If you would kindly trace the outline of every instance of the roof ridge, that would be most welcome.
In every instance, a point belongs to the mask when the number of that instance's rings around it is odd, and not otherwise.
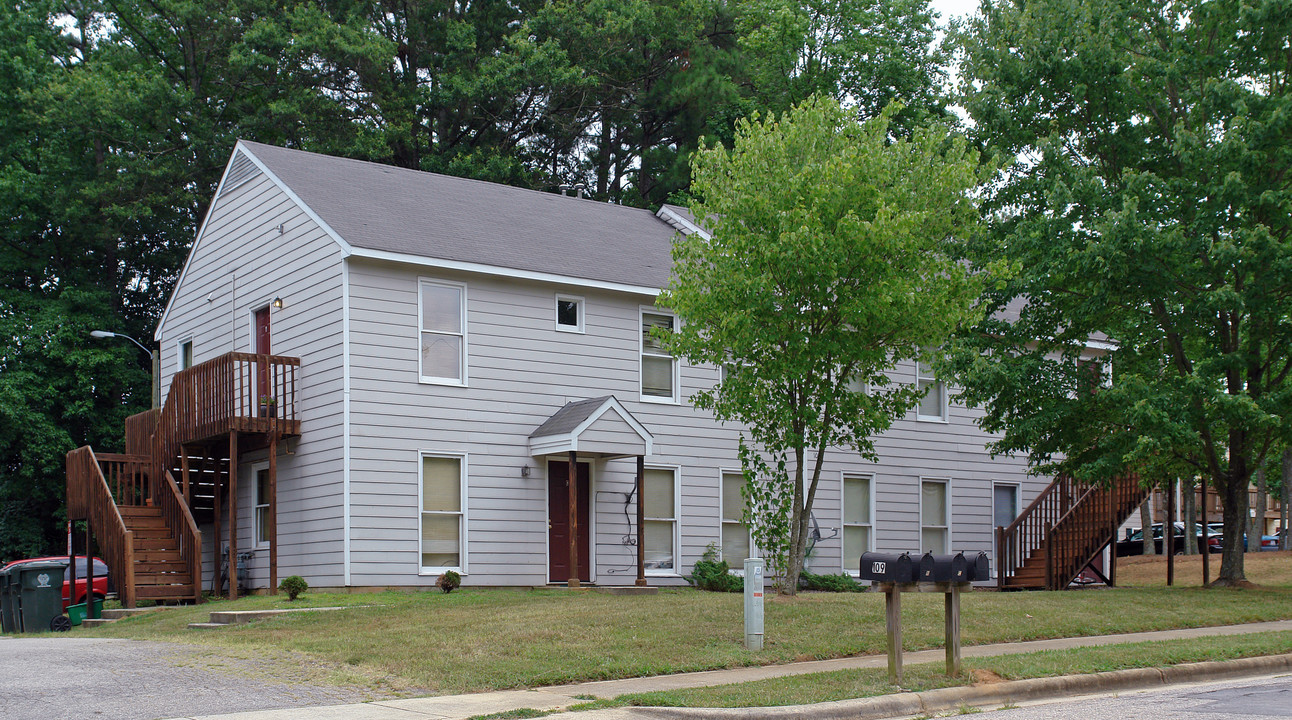
[[[487,185],[496,188],[501,188],[530,193],[549,198],[562,198],[590,202],[602,207],[617,208],[655,215],[655,211],[645,208],[585,198],[574,197],[510,184],[429,171],[419,170],[371,160],[364,160],[338,155],[333,155],[312,151],[275,145],[239,138],[236,142],[251,146],[256,146],[276,151],[283,151],[310,155],[325,160],[355,163],[387,169],[398,172],[433,176],[462,182]]]

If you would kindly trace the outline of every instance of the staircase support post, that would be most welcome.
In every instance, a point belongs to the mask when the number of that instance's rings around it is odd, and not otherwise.
[[[1045,586],[1047,590],[1053,590],[1058,589],[1053,578],[1054,574],[1054,557],[1053,526],[1047,522],[1045,526],[1045,544],[1046,554],[1045,569],[1046,573],[1045,582]]]
[[[190,490],[190,469],[189,458],[187,448],[184,444],[180,444],[182,484],[182,491],[185,503],[191,507],[192,504]]]
[[[269,442],[268,491],[269,496],[268,521],[267,533],[270,545],[269,551],[270,555],[269,564],[270,579],[269,590],[270,594],[276,595],[278,591],[277,502],[277,452],[278,432],[275,428],[271,433]]]
[[[229,508],[228,591],[227,596],[229,600],[237,600],[237,479],[238,457],[238,431],[230,431],[229,438],[228,504]]]

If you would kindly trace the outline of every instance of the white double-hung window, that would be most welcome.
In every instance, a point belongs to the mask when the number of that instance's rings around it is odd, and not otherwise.
[[[873,527],[872,514],[872,480],[870,476],[862,476],[844,475],[843,480],[843,566],[853,572],[858,570],[860,556],[872,548]]]
[[[658,339],[653,335],[652,330],[658,328],[665,332],[672,332],[676,326],[676,318],[672,314],[643,310],[641,314],[641,396],[644,401],[667,401],[678,402],[677,360],[666,352]]]
[[[949,494],[949,481],[944,479],[921,479],[920,509],[921,529],[921,552],[930,552],[941,554],[949,552],[950,521]]]
[[[745,481],[744,474],[737,472],[723,472],[721,479],[721,545],[722,559],[726,561],[732,569],[738,570],[742,569],[744,559],[752,556],[752,543],[750,530],[744,521],[744,513],[747,501],[741,491]]]
[[[918,389],[922,394],[917,407],[917,420],[924,421],[947,421],[948,417],[947,402],[947,395],[945,383],[937,379],[931,366],[923,362],[917,362],[916,380]]]
[[[466,322],[466,286],[461,284],[427,280],[420,280],[419,285],[419,317],[420,333],[419,373],[421,382],[466,385],[467,345]]]
[[[645,468],[642,493],[644,518],[643,534],[645,553],[645,569],[656,574],[676,574],[678,498],[677,473],[674,469]]]
[[[450,569],[465,573],[465,515],[466,457],[459,456],[422,453],[420,457],[420,569],[423,574],[438,574]]]

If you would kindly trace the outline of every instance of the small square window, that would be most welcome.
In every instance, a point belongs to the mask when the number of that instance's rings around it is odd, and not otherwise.
[[[583,298],[572,296],[557,295],[556,300],[556,328],[563,331],[580,333],[584,331],[584,303]]]

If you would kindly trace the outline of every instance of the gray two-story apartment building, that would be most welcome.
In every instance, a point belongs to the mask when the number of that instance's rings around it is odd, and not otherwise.
[[[663,353],[649,333],[680,321],[655,299],[670,277],[672,240],[678,232],[699,232],[684,210],[666,205],[657,212],[240,141],[232,156],[157,329],[165,427],[200,423],[214,403],[198,385],[233,382],[246,414],[271,418],[274,429],[243,422],[232,440],[197,430],[171,440],[164,462],[200,533],[203,552],[191,565],[212,588],[232,536],[237,552],[252,551],[249,585],[265,588],[273,577],[300,574],[316,587],[429,587],[446,568],[460,572],[464,586],[539,586],[569,579],[569,478],[576,477],[578,568],[582,581],[605,585],[633,584],[640,540],[650,584],[678,584],[711,544],[736,566],[753,549],[742,516],[737,426],[720,424],[690,404],[688,396],[721,380],[719,367],[693,365]],[[992,551],[996,526],[1008,524],[1049,482],[1029,475],[1022,459],[991,457],[972,411],[924,366],[898,365],[890,378],[929,389],[924,402],[877,440],[878,464],[843,448],[830,451],[813,515],[819,533],[808,566],[817,573],[856,572],[862,551]],[[644,523],[637,522],[637,458],[641,457]]]

